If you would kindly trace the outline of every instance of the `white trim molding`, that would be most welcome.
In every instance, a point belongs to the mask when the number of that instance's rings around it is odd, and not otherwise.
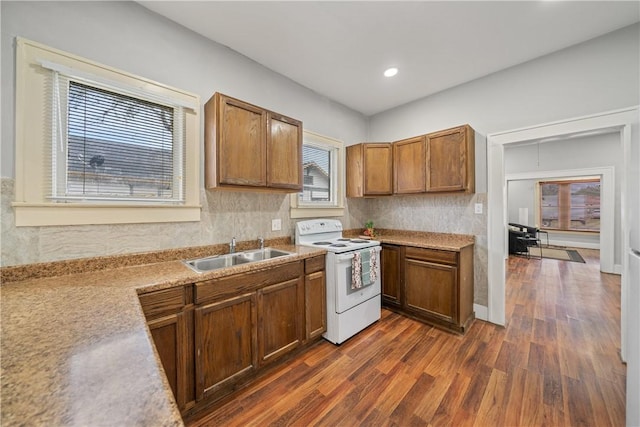
[[[504,147],[510,144],[545,139],[549,141],[576,134],[608,131],[620,133],[624,153],[628,153],[631,142],[631,125],[638,122],[638,106],[587,116],[569,119],[491,134],[487,135],[488,175],[488,211],[488,320],[493,323],[505,325],[505,260],[508,256],[506,211],[507,189],[504,164]],[[624,177],[621,198],[623,248],[628,248],[628,226],[625,211],[625,195],[630,184],[626,182],[628,165],[625,163]],[[627,281],[623,273],[622,282],[622,341],[624,354],[626,323],[626,310]]]
[[[489,307],[473,303],[475,304],[472,306],[474,307],[475,317],[477,319],[485,321],[488,321],[488,308]]]

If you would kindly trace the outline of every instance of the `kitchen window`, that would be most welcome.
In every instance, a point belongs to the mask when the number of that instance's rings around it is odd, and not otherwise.
[[[183,112],[181,106],[168,106],[92,86],[58,75],[53,104],[54,117],[54,130],[53,134],[51,199],[59,201],[126,201],[168,203],[180,203],[184,201],[182,185],[183,165]]]
[[[291,195],[291,218],[315,217],[320,216],[343,216],[344,161],[344,144],[340,141],[319,135],[308,131],[304,131],[303,138],[303,192]]]
[[[545,181],[539,182],[539,213],[543,229],[558,231],[573,231],[600,232],[600,178],[586,178],[582,179],[557,181]]]
[[[16,85],[16,193],[15,197],[16,225],[60,225],[195,221],[200,219],[199,192],[199,163],[198,130],[199,98],[191,94],[23,39],[18,39]]]

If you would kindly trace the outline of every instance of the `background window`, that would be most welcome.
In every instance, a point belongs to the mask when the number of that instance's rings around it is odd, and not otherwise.
[[[547,229],[571,231],[590,231],[599,232],[600,228],[600,179],[585,179],[583,180],[561,181],[554,181],[540,182],[540,215],[542,222],[542,227]]]

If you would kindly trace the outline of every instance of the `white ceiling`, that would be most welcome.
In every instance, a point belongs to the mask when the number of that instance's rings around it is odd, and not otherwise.
[[[312,90],[368,116],[567,47],[640,21],[640,1],[468,1],[283,1],[139,1],[143,6],[240,53]],[[391,65],[401,69],[395,78],[384,78],[382,72]]]

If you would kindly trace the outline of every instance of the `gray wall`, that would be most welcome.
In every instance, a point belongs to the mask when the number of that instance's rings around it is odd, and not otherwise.
[[[396,140],[461,124],[468,123],[483,135],[544,123],[637,105],[640,101],[640,24],[636,24],[592,40],[487,76],[371,117],[369,139],[377,141]]]
[[[201,191],[202,217],[201,222],[181,223],[55,227],[15,227],[11,203],[13,199],[14,147],[15,37],[19,36],[169,85],[198,94],[203,105],[214,92],[218,91],[302,120],[305,129],[344,141],[348,145],[366,140],[367,118],[292,81],[221,45],[204,38],[132,2],[15,2],[1,1],[1,62],[2,116],[1,120],[0,173],[2,180],[1,214],[2,218],[2,254],[0,265],[11,265],[72,258],[155,250],[224,242],[235,236],[240,240],[293,235],[289,211],[289,200],[287,195]],[[272,218],[282,218],[282,231],[271,232],[270,223]],[[342,219],[348,228],[349,215]]]
[[[470,233],[476,235],[476,276],[475,302],[486,306],[487,296],[487,216],[474,214],[473,205],[480,202],[486,207],[487,154],[485,136],[492,133],[632,106],[640,104],[640,23],[612,33],[513,67],[373,116],[370,120],[369,141],[392,141],[437,130],[468,123],[477,131],[476,152],[477,193],[474,197],[458,196],[429,196],[395,197],[370,202],[366,210],[372,219],[389,228],[405,228],[429,231]],[[356,211],[350,202],[350,213]]]

